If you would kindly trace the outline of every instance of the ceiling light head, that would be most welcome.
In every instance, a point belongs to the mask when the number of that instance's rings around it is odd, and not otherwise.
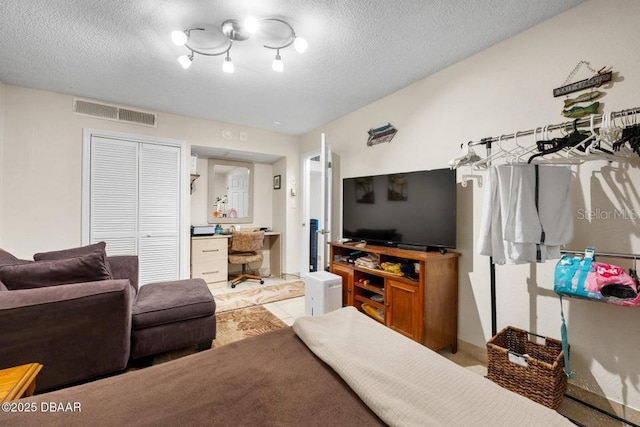
[[[279,49],[273,61],[272,66],[273,71],[280,72],[282,72],[284,68],[282,60],[280,55],[279,54]]]
[[[298,53],[303,53],[307,50],[308,46],[308,43],[304,38],[300,37],[296,37],[294,41],[294,47]]]
[[[177,30],[176,30],[171,33],[171,37],[174,44],[178,46],[182,46],[186,44],[188,40],[188,36],[186,32]]]
[[[244,23],[244,27],[248,33],[253,34],[257,32],[259,28],[259,21],[254,17],[249,17],[245,19]]]
[[[194,56],[192,52],[191,55],[183,55],[178,58],[178,61],[182,67],[186,70],[187,69],[191,66],[193,59]]]
[[[224,21],[221,27],[222,32],[229,40],[236,41],[243,41],[248,39],[250,35],[245,26],[239,21],[235,19],[229,19]]]
[[[228,51],[222,66],[223,72],[228,73],[234,73],[234,69],[235,69],[234,65],[230,57]]]

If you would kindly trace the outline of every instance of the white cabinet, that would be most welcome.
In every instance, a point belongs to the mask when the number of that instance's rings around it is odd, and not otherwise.
[[[193,237],[191,241],[191,278],[201,278],[208,283],[227,281],[228,277],[228,245],[229,239],[225,237]]]

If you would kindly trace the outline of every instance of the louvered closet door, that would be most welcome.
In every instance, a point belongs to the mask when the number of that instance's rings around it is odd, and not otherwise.
[[[91,140],[90,171],[90,184],[89,239],[91,243],[105,241],[108,256],[137,254],[138,229],[137,224],[138,198],[138,143],[92,136]]]
[[[139,255],[139,281],[141,285],[152,282],[178,279],[180,272],[180,147],[92,136],[90,150],[89,231],[90,243],[105,241],[108,255]]]
[[[180,151],[178,147],[141,143],[140,148],[139,223],[139,246],[140,280],[142,284],[158,281],[175,280],[179,278],[179,240],[180,206]]]

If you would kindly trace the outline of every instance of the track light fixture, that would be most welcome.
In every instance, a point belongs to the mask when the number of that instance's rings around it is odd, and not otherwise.
[[[280,50],[288,47],[293,44],[296,51],[300,53],[304,53],[308,46],[307,40],[297,36],[292,26],[284,20],[277,18],[265,18],[257,19],[252,16],[241,22],[235,19],[227,19],[222,24],[220,30],[228,38],[228,44],[222,51],[216,52],[212,52],[201,50],[189,45],[190,36],[192,31],[205,31],[205,29],[200,27],[192,28],[182,31],[176,30],[171,33],[172,42],[179,46],[185,46],[191,54],[179,56],[178,61],[184,69],[188,69],[191,65],[195,54],[206,56],[218,56],[226,54],[223,63],[222,68],[225,73],[234,73],[234,65],[230,56],[230,51],[234,42],[247,40],[250,36],[258,31],[262,23],[274,22],[284,25],[289,31],[286,42],[280,45],[270,45],[264,44],[263,47],[268,49],[275,50],[276,54],[272,64],[272,69],[277,72],[283,72],[284,66],[280,54]]]

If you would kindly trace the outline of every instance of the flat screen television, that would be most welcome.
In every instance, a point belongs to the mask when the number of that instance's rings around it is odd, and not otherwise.
[[[416,249],[429,250],[455,248],[456,242],[456,171],[448,169],[429,170],[351,178],[343,178],[343,238],[365,241],[372,244],[405,247]]]

